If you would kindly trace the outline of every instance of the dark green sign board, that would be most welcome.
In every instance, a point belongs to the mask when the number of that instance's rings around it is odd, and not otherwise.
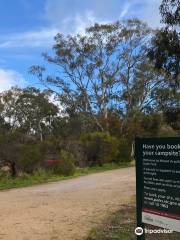
[[[135,143],[136,172],[136,185],[137,207],[137,226],[144,228],[144,223],[175,231],[180,232],[180,138],[176,137],[174,138],[136,138]]]

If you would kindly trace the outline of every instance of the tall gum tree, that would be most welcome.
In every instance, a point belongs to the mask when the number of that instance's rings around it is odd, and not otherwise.
[[[121,109],[125,116],[135,108],[139,108],[143,109],[149,102],[151,88],[155,80],[154,76],[149,74],[147,79],[145,75],[153,69],[148,66],[148,61],[146,61],[147,49],[151,34],[151,31],[146,24],[136,19],[126,21],[109,24],[97,24],[86,29],[86,35],[70,35],[66,36],[62,34],[57,34],[55,38],[55,43],[53,47],[54,52],[51,56],[46,53],[44,55],[46,61],[57,67],[57,74],[46,76],[44,67],[38,66],[34,66],[29,70],[38,77],[40,81],[57,93],[60,101],[64,109],[70,109],[78,113],[87,113],[93,119],[99,130],[108,130],[108,117],[110,113],[109,109]],[[137,81],[137,71],[139,76],[144,74],[144,78],[141,79],[141,89],[138,96],[134,93],[133,89],[138,89],[139,81]],[[99,118],[103,118],[105,124],[103,125]]]

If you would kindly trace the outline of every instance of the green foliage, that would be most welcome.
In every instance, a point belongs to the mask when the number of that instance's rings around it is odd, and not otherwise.
[[[180,133],[180,109],[177,107],[173,107],[171,108],[167,108],[165,112],[163,114],[165,123],[170,126],[175,130]],[[180,95],[179,97],[179,101],[176,102],[179,103],[180,101]]]
[[[130,162],[132,160],[131,157],[131,145],[125,138],[121,138],[119,141],[118,146],[118,154],[116,159],[118,159],[115,161],[120,162]]]
[[[151,39],[152,45],[150,49],[148,54],[151,60],[154,64],[155,69],[160,70],[167,74],[167,78],[171,86],[177,90],[179,86],[180,62],[179,54],[180,56],[180,36],[178,31],[178,27],[180,23],[180,15],[179,0],[163,0],[160,6],[160,11],[162,18],[162,22],[167,25],[156,32],[155,36]]]
[[[180,24],[180,13],[179,15],[180,11],[179,0],[163,0],[160,6],[160,12],[162,17],[162,21],[167,24],[172,25],[176,25]]]
[[[158,133],[158,137],[177,137],[178,135],[178,133],[170,126],[166,125],[162,125]]]
[[[134,115],[136,116],[128,117],[126,120],[124,126],[124,134],[129,141],[132,142],[136,136],[141,137],[155,137],[157,136],[162,123],[162,118],[161,114],[155,113],[146,115],[142,113],[138,114]]]
[[[59,147],[59,143],[56,139],[52,138],[53,139],[49,139],[38,143],[39,148],[42,154],[45,155],[49,153],[55,153],[59,151],[60,150]]]
[[[0,181],[6,179],[8,179],[10,176],[11,175],[9,171],[2,171],[0,168]]]
[[[21,170],[28,173],[33,173],[35,169],[36,169],[40,166],[41,162],[42,161],[44,156],[43,155],[38,145],[33,145],[35,144],[30,145],[24,144],[26,145],[21,146],[18,163]]]
[[[167,28],[158,31],[152,40],[152,47],[149,51],[148,55],[153,62],[156,69],[161,70],[163,70],[167,75],[170,80],[170,84],[174,84],[178,86],[179,84],[178,80],[179,74],[179,54],[180,48],[179,39],[180,41],[179,34],[175,30],[171,30]]]
[[[108,163],[130,161],[131,144],[136,136],[143,137],[170,136],[176,136],[180,129],[179,100],[180,94],[174,85],[179,79],[179,35],[172,29],[167,28],[156,31],[152,41],[152,49],[148,50],[150,43],[151,31],[146,24],[137,19],[131,19],[125,21],[107,24],[96,24],[88,28],[85,35],[69,35],[57,34],[53,48],[54,54],[44,56],[48,63],[53,63],[57,66],[61,76],[46,76],[45,67],[34,66],[30,69],[48,89],[42,91],[34,87],[22,88],[14,87],[7,91],[0,93],[0,165],[7,165],[11,167],[12,176],[16,176],[16,169],[28,173],[35,173],[38,167],[43,167],[43,160],[54,160],[59,158],[60,163],[51,167],[58,174],[69,175],[74,173],[74,165],[81,167],[102,165]],[[179,20],[177,0],[163,0],[160,8],[164,23],[176,25]],[[52,97],[59,102],[58,106],[52,101]],[[66,149],[59,155],[60,149]],[[148,52],[152,62],[147,57]],[[56,95],[53,88],[56,87]]]
[[[154,113],[153,114],[145,115],[141,120],[141,125],[144,131],[143,135],[141,136],[146,137],[153,137],[157,136],[159,130],[162,123],[162,116],[160,114]]]
[[[36,76],[42,82],[53,88],[56,86],[56,90],[59,98],[64,109],[69,116],[81,116],[78,120],[73,131],[79,132],[85,128],[90,132],[89,126],[94,125],[97,127],[93,131],[100,131],[108,130],[107,121],[110,106],[115,106],[116,110],[122,109],[122,104],[124,114],[135,106],[141,106],[146,98],[150,98],[149,90],[152,83],[156,77],[151,74],[153,72],[149,68],[149,62],[146,57],[146,52],[151,30],[145,23],[137,19],[130,19],[124,21],[107,24],[95,24],[86,29],[86,33],[83,35],[79,34],[75,35],[66,35],[62,33],[58,33],[55,38],[55,42],[53,47],[54,53],[50,55],[44,54],[45,59],[48,64],[52,63],[58,67],[59,71],[63,74],[64,78],[57,76],[48,76],[44,67],[38,66],[32,66],[30,72]],[[136,74],[137,70],[144,78],[136,84],[137,77]],[[136,95],[133,89],[140,89],[139,82],[141,82],[142,88]],[[138,67],[142,64],[147,65],[146,70]],[[104,117],[104,125],[99,121],[99,117]],[[69,118],[69,122],[74,122],[73,118]],[[124,94],[127,97],[123,98]]]
[[[41,140],[43,140],[49,133],[50,129],[49,127],[56,117],[58,112],[58,109],[56,105],[49,101],[50,94],[46,91],[40,91],[39,89],[32,87],[22,89],[14,87],[0,94],[0,104],[3,103],[2,115],[7,118],[13,129],[19,128],[22,132],[28,135],[35,136]]]
[[[8,165],[11,169],[11,174],[12,176],[16,176],[17,172],[16,170],[16,166],[19,156],[19,151],[21,144],[22,137],[21,133],[17,130],[12,132],[10,130],[9,132],[2,134],[0,134],[0,166],[6,166]]]
[[[59,159],[59,163],[56,164],[56,165],[52,167],[54,172],[54,173],[62,175],[67,176],[73,175],[75,173],[74,156],[70,153],[64,150],[61,150],[59,155],[60,161]]]
[[[80,139],[73,139],[67,138],[69,139],[66,139],[62,145],[62,149],[64,149],[69,152],[73,154],[75,161],[74,159],[74,164],[79,167],[87,167],[86,155],[84,149],[84,145]]]
[[[93,166],[95,167],[85,168],[78,168],[73,176],[64,176],[57,174],[55,174],[51,171],[45,171],[45,170],[41,168],[36,170],[33,174],[28,174],[23,172],[19,172],[18,176],[14,178],[6,176],[0,178],[0,190],[6,189],[23,187],[27,186],[31,186],[37,184],[48,182],[57,181],[68,179],[76,177],[83,176],[88,174],[101,172],[116,169],[128,167],[130,167],[133,165],[130,163],[123,163],[119,164],[111,163],[110,164],[106,164],[105,163],[103,167]]]
[[[114,137],[105,132],[94,132],[92,133],[84,134],[81,138],[82,143],[83,141],[85,151],[87,158],[88,165],[103,165],[104,163],[116,161],[116,160],[118,153],[118,140]]]

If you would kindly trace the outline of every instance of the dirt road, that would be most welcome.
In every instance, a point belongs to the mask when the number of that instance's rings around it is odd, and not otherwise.
[[[89,175],[69,180],[52,183],[36,186],[0,192],[0,240],[80,240],[84,239],[90,229],[100,222],[111,213],[119,209],[121,205],[130,202],[135,194],[135,170],[133,167],[127,168]]]

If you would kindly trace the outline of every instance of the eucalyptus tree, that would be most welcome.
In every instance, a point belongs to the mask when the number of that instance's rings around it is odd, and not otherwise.
[[[132,107],[132,97],[135,80],[136,69],[140,67],[145,60],[147,47],[151,31],[146,24],[136,19],[118,22],[111,24],[97,24],[86,29],[84,36],[79,34],[66,36],[60,33],[56,35],[53,48],[55,54],[49,55],[45,52],[44,56],[46,61],[56,67],[57,72],[52,75],[47,76],[45,72],[45,67],[37,66],[33,66],[30,71],[38,77],[40,81],[57,93],[64,109],[74,113],[86,113],[95,123],[99,129],[103,130],[107,128],[107,125],[103,126],[100,120],[100,116],[106,122],[110,113],[109,109],[123,109],[125,115]],[[126,94],[126,100],[122,97]]]
[[[24,133],[28,135],[33,135],[37,137],[41,140],[43,140],[43,137],[46,133],[50,135],[53,120],[55,119],[57,115],[59,110],[57,106],[52,103],[49,99],[49,94],[45,91],[41,91],[35,88],[27,88],[23,89],[15,87],[7,91],[1,93],[0,98],[3,105],[3,109],[1,114],[6,122],[10,125],[12,130],[19,129]]]
[[[167,76],[168,81],[171,88],[175,88],[175,89],[179,88],[180,84],[180,79],[179,81],[180,73],[180,34],[179,30],[180,24],[180,0],[162,0],[160,7],[160,13],[162,17],[161,22],[165,24],[162,28],[156,31],[156,33],[152,39],[152,45],[149,51],[149,56],[153,63],[155,68],[164,72]]]
[[[180,24],[180,0],[162,0],[160,7],[160,13],[162,17],[161,21],[164,25],[161,29],[157,30],[152,40],[152,44],[150,49],[148,55],[150,59],[154,65],[155,69],[159,70],[164,76],[163,82],[165,86],[161,88],[157,88],[154,92],[154,98],[156,99],[156,103],[158,107],[158,110],[163,111],[165,118],[176,131],[179,127],[178,121],[180,117],[180,93],[179,89],[180,85],[180,34],[179,30]],[[169,116],[173,116],[170,118]]]

